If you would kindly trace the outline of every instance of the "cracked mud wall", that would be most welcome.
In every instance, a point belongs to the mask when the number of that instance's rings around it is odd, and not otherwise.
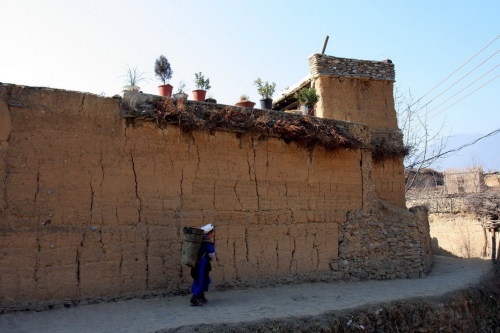
[[[161,129],[153,123],[143,121],[127,122],[120,115],[120,100],[76,92],[0,84],[0,168],[2,179],[0,222],[0,306],[20,309],[31,302],[76,300],[185,290],[190,284],[189,269],[180,265],[181,231],[183,226],[199,226],[214,222],[219,261],[214,264],[213,279],[215,285],[243,284],[305,278],[389,278],[411,276],[428,271],[430,241],[426,217],[379,202],[383,189],[377,179],[377,163],[372,163],[371,151],[339,149],[330,153],[321,148],[307,150],[275,138],[260,140],[253,136],[217,131],[211,134],[207,131],[182,132],[174,124]],[[396,169],[386,168],[386,179]]]
[[[186,135],[175,126],[159,129],[154,123],[139,122],[128,126],[119,115],[119,100],[81,93],[50,89],[2,85],[0,89],[0,166],[2,174],[0,225],[0,303],[4,306],[34,301],[80,299],[186,288],[190,283],[189,271],[179,265],[182,226],[200,226],[207,223],[216,223],[219,260],[213,272],[213,283],[330,271],[330,261],[338,256],[338,231],[348,212],[361,209],[363,201],[363,178],[360,171],[361,152],[342,149],[334,152],[317,149],[309,151],[273,138],[258,140],[251,136],[238,136],[233,133],[196,131]]]
[[[403,157],[392,157],[382,161],[373,163],[373,171],[376,190],[378,197],[400,207],[405,207],[405,191],[404,174]]]
[[[446,213],[444,214],[430,214],[430,232],[432,240],[433,249],[436,254],[448,255],[466,258],[479,257],[491,257],[491,230],[485,230],[482,226],[481,222],[476,216],[467,214],[454,214]]]
[[[319,117],[362,123],[368,125],[373,133],[380,132],[399,133],[393,95],[393,80],[351,77],[336,73],[336,75],[319,75],[315,77],[314,84],[321,97],[316,107],[316,112]],[[377,194],[380,198],[401,207],[405,207],[404,177],[403,162],[401,157],[395,157],[373,164],[372,170]],[[402,146],[402,136],[400,140]]]

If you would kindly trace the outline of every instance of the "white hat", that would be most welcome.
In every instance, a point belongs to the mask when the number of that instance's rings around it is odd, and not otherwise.
[[[214,228],[213,224],[208,224],[200,228],[201,229],[204,231],[204,234],[207,234],[214,229]]]

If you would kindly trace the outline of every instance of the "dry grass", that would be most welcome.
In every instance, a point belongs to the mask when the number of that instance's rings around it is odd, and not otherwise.
[[[195,130],[220,131],[254,134],[262,138],[269,137],[276,137],[288,142],[292,141],[305,148],[321,147],[331,151],[339,148],[360,149],[368,149],[372,151],[375,161],[408,154],[408,147],[404,147],[394,140],[376,137],[370,144],[363,143],[361,139],[352,129],[348,123],[331,119],[326,119],[292,114],[271,110],[252,109],[180,100],[178,101],[158,98],[140,105],[131,106],[126,103],[122,103],[122,114],[129,119],[142,119],[155,121],[160,127],[174,124],[180,127],[183,131],[188,132]]]
[[[220,130],[254,134],[264,136],[279,137],[286,141],[295,141],[299,146],[308,147],[321,146],[328,150],[333,150],[340,147],[353,148],[362,148],[362,142],[352,134],[334,121],[328,121],[318,118],[293,115],[275,111],[254,109],[255,110],[226,106],[227,107],[208,106],[204,104],[185,103],[181,101],[176,103],[169,100],[154,102],[154,116],[159,126],[170,124],[177,124],[184,131],[188,132],[194,130]]]
[[[387,138],[382,136],[374,137],[371,142],[372,150],[372,154],[375,161],[381,161],[389,158],[396,157],[403,157],[408,155],[410,151],[410,146],[405,146],[396,141]]]

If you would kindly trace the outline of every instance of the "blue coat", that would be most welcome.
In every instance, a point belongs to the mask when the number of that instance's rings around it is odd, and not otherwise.
[[[195,267],[191,271],[191,275],[193,279],[192,292],[194,296],[200,296],[203,292],[208,291],[208,287],[211,281],[209,275],[210,270],[211,272],[211,267],[209,254],[215,254],[215,247],[213,242],[211,242],[207,236],[204,236],[203,242],[200,247],[199,253],[198,260]]]

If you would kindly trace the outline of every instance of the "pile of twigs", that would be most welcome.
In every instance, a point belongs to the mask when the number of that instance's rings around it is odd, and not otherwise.
[[[372,155],[375,161],[381,161],[389,158],[396,157],[403,157],[408,155],[410,151],[411,147],[405,145],[397,140],[391,140],[383,136],[374,136],[371,141],[371,145]]]
[[[286,141],[293,141],[304,147],[313,147],[319,145],[328,150],[333,150],[340,147],[351,148],[357,148],[362,147],[362,142],[337,122],[333,120],[327,120],[313,117],[288,114],[283,112],[267,110],[253,109],[226,106],[221,108],[202,103],[187,103],[182,101],[174,102],[170,99],[153,101],[154,118],[158,125],[176,124],[184,131],[188,132],[194,130],[219,130],[243,133],[250,133],[265,136],[279,137]]]

